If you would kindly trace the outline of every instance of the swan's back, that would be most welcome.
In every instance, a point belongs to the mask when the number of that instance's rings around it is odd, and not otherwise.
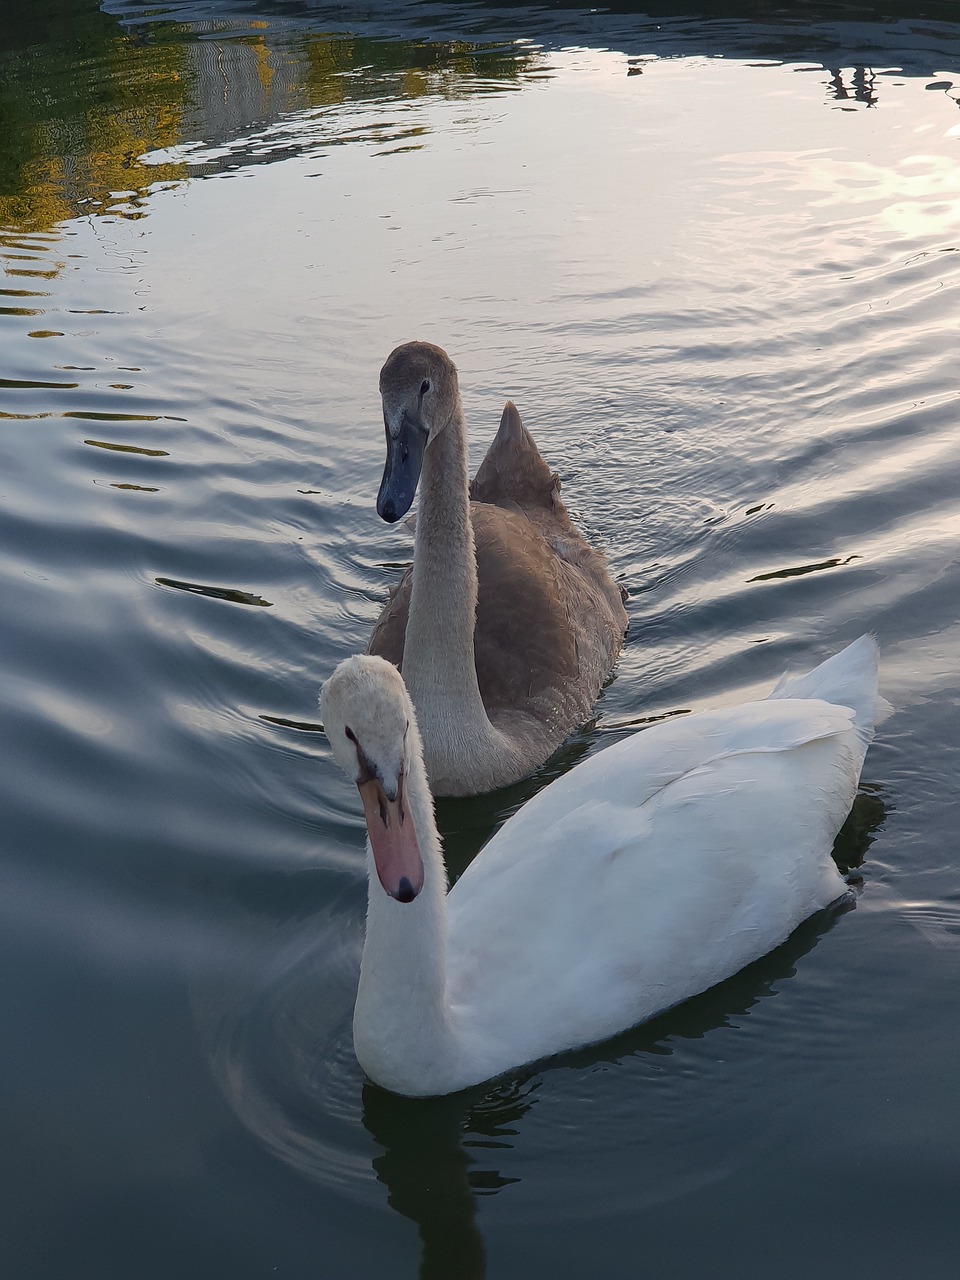
[[[569,728],[586,720],[601,686],[619,651],[626,619],[617,590],[606,574],[585,573],[578,559],[561,555],[534,521],[521,511],[473,502],[471,509],[478,577],[477,616],[474,637],[474,657],[480,695],[489,718],[499,726],[517,712],[541,722],[556,719]],[[367,652],[384,657],[402,670],[412,587],[412,571],[407,570],[371,635]],[[584,542],[583,549],[603,562]],[[616,608],[611,607],[611,595],[616,595]]]
[[[448,980],[452,1003],[469,1007],[478,1043],[490,1038],[491,1051],[522,1062],[605,1037],[713,985],[782,942],[801,920],[840,897],[847,888],[831,857],[832,843],[854,800],[862,761],[878,710],[876,645],[866,636],[815,672],[780,685],[771,699],[661,722],[599,753],[548,787],[509,820],[459,880],[449,896]]]

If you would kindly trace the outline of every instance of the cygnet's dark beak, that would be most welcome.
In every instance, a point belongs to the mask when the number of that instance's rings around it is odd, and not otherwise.
[[[394,523],[405,515],[409,510],[414,498],[422,466],[423,451],[427,440],[427,432],[419,420],[404,412],[401,419],[399,431],[394,435],[384,414],[387,451],[385,467],[377,499],[377,513],[388,523]]]

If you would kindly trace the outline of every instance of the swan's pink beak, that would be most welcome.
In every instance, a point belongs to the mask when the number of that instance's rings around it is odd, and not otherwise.
[[[410,902],[418,895],[423,886],[424,870],[413,821],[404,803],[403,776],[401,772],[395,798],[389,799],[379,779],[375,778],[357,784],[363,804],[367,829],[380,882],[387,893],[399,902]]]

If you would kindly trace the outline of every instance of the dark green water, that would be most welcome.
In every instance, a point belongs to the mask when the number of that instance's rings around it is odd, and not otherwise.
[[[5,1274],[20,1280],[199,1280],[534,1277],[954,1277],[959,1247],[960,659],[960,27],[955,6],[665,4],[588,9],[472,4],[133,3],[41,0],[0,25],[0,1026],[0,1206]],[[416,335],[442,343],[458,362],[477,461],[510,396],[563,480],[565,497],[628,591],[628,642],[597,716],[539,776],[509,793],[439,806],[454,874],[507,814],[552,775],[653,717],[753,694],[871,629],[882,643],[884,692],[896,708],[867,757],[862,794],[837,848],[865,881],[855,910],[809,922],[780,950],[694,1002],[612,1042],[443,1101],[404,1102],[364,1082],[351,1051],[350,1024],[366,899],[360,810],[319,732],[316,689],[340,658],[359,649],[412,547],[408,530],[381,525],[373,507],[382,459],[377,370],[393,344]]]

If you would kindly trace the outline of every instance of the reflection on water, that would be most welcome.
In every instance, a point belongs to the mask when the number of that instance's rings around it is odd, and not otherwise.
[[[182,67],[182,50],[166,44],[145,45],[123,36],[116,24],[88,0],[70,0],[48,10],[43,41],[37,28],[27,29],[18,44],[12,31],[1,42],[0,112],[10,131],[0,153],[0,224],[20,232],[44,230],[78,214],[106,212],[132,220],[141,216],[148,186],[138,159],[145,150],[165,145],[176,138],[190,88]],[[155,171],[150,182],[182,178],[184,167],[170,166]]]
[[[305,32],[292,41],[285,24],[250,19],[239,34],[233,22],[205,19],[188,28],[158,23],[154,39],[135,39],[102,12],[96,0],[74,0],[56,11],[53,39],[0,53],[4,70],[0,98],[2,117],[16,121],[16,134],[0,153],[0,227],[35,232],[82,214],[138,220],[148,214],[152,194],[182,180],[275,162],[293,154],[320,155],[325,147],[362,143],[381,155],[412,147],[428,129],[427,123],[396,118],[396,108],[425,97],[456,99],[520,86],[539,68],[539,54],[523,47],[484,46],[465,41],[387,41]],[[391,101],[390,120],[346,125],[343,112],[351,103]],[[19,241],[2,238],[0,244],[16,250]],[[50,278],[64,268],[60,262],[47,274]]]
[[[204,585],[180,581],[171,578],[159,577],[155,580],[160,585],[217,599],[259,607],[272,607],[272,603],[255,594],[228,588]]]
[[[831,68],[830,86],[833,94],[838,102],[850,104],[859,103],[869,107],[876,107],[878,100],[877,77],[872,68],[860,67],[853,69],[851,73],[846,73],[844,68]],[[844,109],[854,109],[851,104]]]
[[[260,6],[266,17],[238,17],[230,4],[144,6],[134,3],[72,0],[56,9],[43,44],[13,30],[0,54],[4,70],[0,99],[5,119],[15,123],[9,146],[0,151],[0,227],[38,232],[81,214],[138,220],[148,214],[152,194],[190,178],[245,169],[300,154],[322,156],[329,147],[362,143],[382,156],[419,147],[432,125],[400,109],[430,98],[462,99],[524,87],[552,73],[545,47],[558,38],[544,9],[525,38],[475,40],[423,38],[415,5],[397,4],[387,40],[383,21],[355,14],[351,34],[318,33],[307,23],[323,23],[324,6],[316,6],[307,21],[283,4]],[[830,11],[808,5],[793,23],[730,27],[728,57],[763,57],[815,64],[802,70],[826,70],[826,96],[846,109],[877,106],[884,77],[896,81],[912,57],[920,59],[919,73],[930,70],[916,38],[897,43],[895,33],[886,34],[900,54],[895,68],[854,63],[857,39],[865,39],[870,27],[829,21]],[[581,35],[604,30],[610,44],[629,53],[623,74],[638,76],[655,57],[695,53],[683,24],[665,29],[654,20],[656,6],[647,5],[627,26],[612,13],[599,20],[595,9]],[[350,104],[390,103],[388,119],[348,121]],[[574,6],[560,18],[565,43],[572,43],[585,16]],[[927,86],[960,101],[960,84],[946,78]],[[812,22],[823,23],[818,42],[805,43]],[[343,10],[330,10],[329,27],[344,26]],[[140,38],[141,23],[150,21],[151,38]],[[640,38],[647,48],[639,58],[631,49]],[[717,57],[718,27],[708,54]]]
[[[509,1181],[495,1172],[471,1169],[462,1139],[463,1102],[457,1097],[424,1101],[401,1099],[365,1081],[362,1100],[362,1122],[382,1152],[372,1162],[378,1178],[387,1189],[390,1206],[418,1226],[422,1249],[420,1276],[425,1280],[436,1280],[453,1275],[469,1280],[481,1280],[486,1273],[484,1249],[476,1218],[472,1182],[478,1173],[488,1190],[497,1190]],[[505,1119],[493,1124],[491,1136],[505,1135]],[[515,1123],[524,1109],[517,1106],[513,1119]]]

